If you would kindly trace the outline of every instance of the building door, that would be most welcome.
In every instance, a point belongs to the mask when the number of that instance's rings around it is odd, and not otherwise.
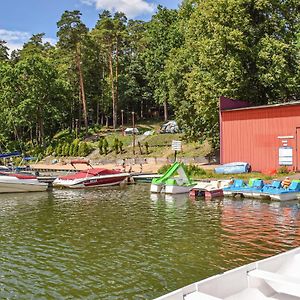
[[[300,127],[296,128],[296,165],[297,171],[300,171]]]

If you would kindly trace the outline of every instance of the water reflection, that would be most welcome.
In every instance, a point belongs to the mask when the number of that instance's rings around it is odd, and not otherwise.
[[[0,265],[0,298],[35,298],[56,299],[69,298],[106,299],[149,299],[227,269],[298,246],[300,241],[299,223],[300,219],[298,203],[277,203],[246,199],[191,200],[185,195],[168,196],[149,193],[149,185],[136,185],[124,188],[79,190],[55,190],[51,193],[36,193],[17,195],[1,195],[0,202]]]

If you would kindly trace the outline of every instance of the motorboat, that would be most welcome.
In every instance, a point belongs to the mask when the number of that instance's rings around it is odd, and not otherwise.
[[[46,191],[48,187],[48,184],[39,181],[36,176],[31,175],[14,173],[0,172],[0,193],[8,193],[29,192],[35,192]]]
[[[187,193],[197,184],[191,180],[187,174],[185,167],[183,163],[175,162],[161,177],[152,179],[150,190],[150,192],[154,193],[158,193],[162,192],[168,194],[178,194]]]
[[[82,163],[89,165],[91,167],[88,169],[79,171],[75,173],[71,174],[64,175],[57,178],[53,181],[53,186],[57,186],[71,188],[83,188],[100,187],[118,185],[125,181],[130,175],[129,173],[121,172],[121,170],[112,170],[104,168],[94,168],[86,161],[72,161],[71,165]]]
[[[200,281],[179,289],[156,299],[157,300],[222,300],[288,300],[293,300],[300,299],[300,247],[275,256],[251,263],[212,277]]]

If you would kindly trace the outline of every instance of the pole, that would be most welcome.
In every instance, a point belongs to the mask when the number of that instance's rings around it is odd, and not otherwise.
[[[175,149],[174,158],[174,162],[176,162],[177,156],[177,151]]]
[[[122,128],[121,126],[122,136],[124,136],[124,125],[123,127],[124,123],[124,114],[123,116],[124,110],[121,110],[121,122]]]
[[[136,113],[132,112],[132,120],[133,134],[133,155],[135,155],[135,118],[134,114]]]

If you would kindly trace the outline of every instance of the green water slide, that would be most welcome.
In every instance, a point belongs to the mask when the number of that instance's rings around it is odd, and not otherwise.
[[[158,178],[154,178],[152,181],[153,184],[165,184],[167,180],[171,178],[171,177],[175,175],[179,168],[182,168],[187,178],[189,183],[191,183],[191,181],[189,177],[187,176],[185,168],[183,164],[178,162],[176,162],[161,176],[163,177]]]

